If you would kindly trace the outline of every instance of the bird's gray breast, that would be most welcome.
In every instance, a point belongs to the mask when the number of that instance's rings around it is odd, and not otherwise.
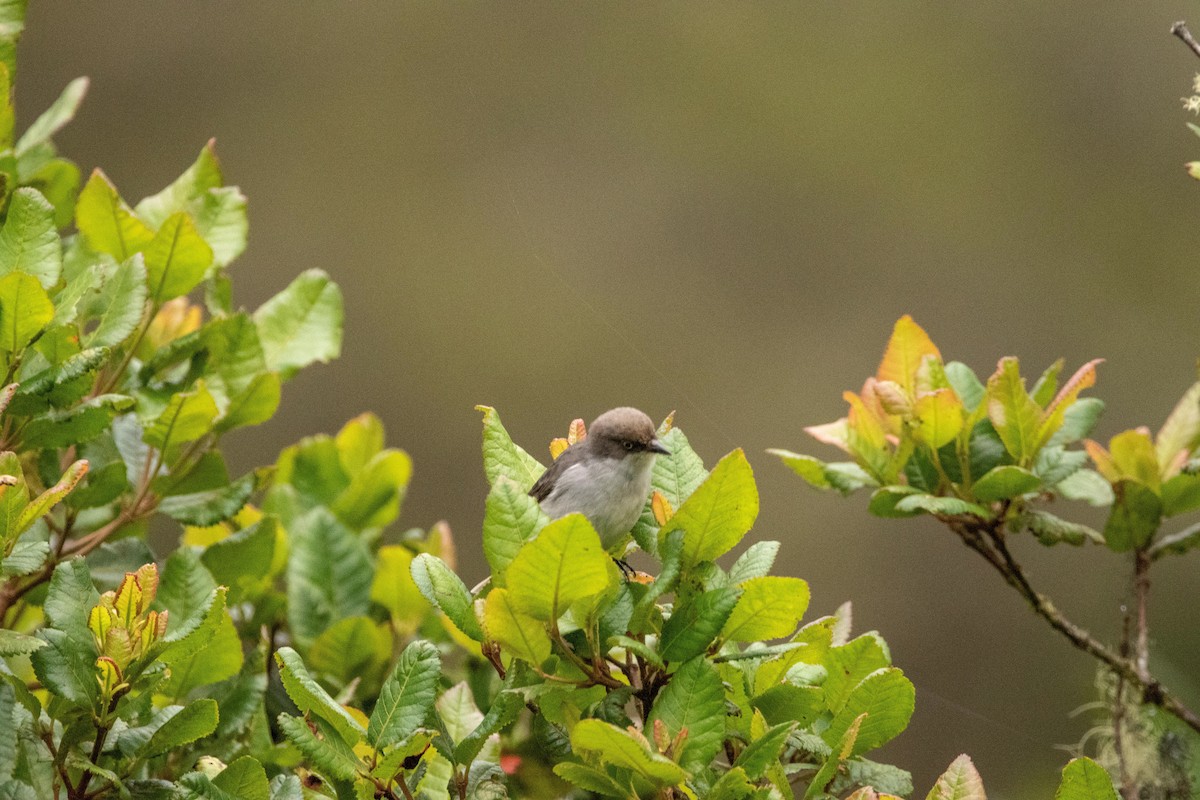
[[[596,529],[605,548],[610,547],[627,534],[639,518],[649,492],[653,454],[638,453],[620,459],[597,458],[579,462],[568,467],[556,480],[554,489],[540,505],[552,519],[576,512],[584,514]]]

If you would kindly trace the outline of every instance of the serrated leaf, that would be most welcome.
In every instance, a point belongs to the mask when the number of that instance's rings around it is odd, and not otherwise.
[[[49,626],[67,633],[71,640],[77,644],[94,647],[93,636],[87,625],[89,611],[99,603],[99,594],[94,587],[87,564],[82,558],[75,558],[60,563],[52,575],[48,592],[43,605],[43,612]],[[91,652],[88,662],[95,658],[95,654]]]
[[[1083,501],[1093,506],[1100,507],[1111,505],[1114,501],[1114,495],[1111,485],[1098,473],[1090,469],[1081,469],[1059,482],[1055,488],[1057,493],[1066,499]]]
[[[209,698],[203,698],[192,702],[175,713],[153,734],[139,755],[144,758],[152,758],[211,734],[216,730],[219,717],[217,702]]]
[[[693,595],[689,601],[676,606],[671,616],[664,624],[659,639],[659,647],[662,659],[671,662],[686,661],[704,652],[726,624],[742,593],[737,587],[725,587]]]
[[[154,232],[136,216],[120,197],[116,189],[101,170],[95,169],[81,192],[77,201],[75,216],[76,225],[88,246],[93,252],[110,254],[119,261],[123,261],[146,247],[154,239]]]
[[[412,633],[430,610],[429,602],[425,599],[415,581],[412,570],[414,555],[411,550],[401,545],[386,545],[378,549],[376,556],[376,570],[370,593],[371,600],[387,609],[394,625],[402,632]]]
[[[1125,552],[1147,546],[1162,523],[1162,502],[1152,489],[1134,480],[1122,480],[1113,485],[1115,500],[1103,532],[1107,546],[1115,552]]]
[[[980,477],[971,487],[972,492],[979,501],[989,502],[1013,498],[1039,489],[1043,483],[1038,476],[1026,469],[1013,465],[1005,465],[996,467]]]
[[[460,763],[470,763],[475,760],[490,737],[501,731],[516,720],[525,706],[521,695],[515,691],[502,690],[493,700],[491,707],[471,732],[456,742],[454,753],[456,761]]]
[[[970,758],[964,754],[957,757],[943,774],[939,778],[925,800],[986,800],[982,779]]]
[[[974,412],[986,395],[986,388],[971,369],[967,365],[956,361],[945,364],[944,371],[947,379],[967,410]]]
[[[822,737],[830,746],[841,740],[842,736],[861,715],[865,714],[851,753],[857,755],[876,748],[889,741],[905,729],[914,710],[915,692],[913,685],[898,668],[888,667],[872,672],[852,690],[843,708],[836,714]]]
[[[302,273],[289,286],[262,305],[253,315],[268,368],[286,377],[295,371],[314,362],[326,363],[341,354],[343,308],[341,290],[322,270],[311,269]]]
[[[7,629],[0,629],[0,657],[27,655],[42,647],[46,644],[43,640]]]
[[[879,381],[893,381],[905,389],[908,394],[914,395],[917,372],[926,357],[931,356],[940,360],[940,353],[925,331],[907,313],[897,321],[876,375]]]
[[[51,322],[54,316],[54,306],[37,278],[23,272],[12,272],[0,278],[0,350],[14,353],[25,348],[36,335]]]
[[[988,380],[987,389],[988,415],[1007,451],[1020,463],[1030,463],[1039,445],[1038,433],[1042,411],[1026,392],[1024,380],[1020,375],[1018,360],[1012,357],[1006,357],[1000,360],[996,371]]]
[[[237,187],[223,187],[208,190],[191,206],[197,227],[213,251],[216,267],[226,267],[246,249],[248,228],[247,199]]]
[[[1045,409],[1039,424],[1035,447],[1039,449],[1051,441],[1063,424],[1066,413],[1076,401],[1080,392],[1094,385],[1096,380],[1096,368],[1104,359],[1096,359],[1085,364],[1076,371]]]
[[[269,784],[264,768],[254,757],[242,756],[231,763],[212,780],[214,786],[242,800],[270,800]]]
[[[19,157],[36,147],[49,141],[53,135],[72,120],[86,93],[89,83],[88,78],[80,77],[70,82],[50,107],[40,115],[26,130],[14,147],[14,154]]]
[[[180,548],[171,553],[164,565],[157,593],[157,602],[169,611],[168,636],[182,629],[194,629],[207,613],[213,601],[217,583],[201,562],[199,554],[194,549]]]
[[[865,677],[890,665],[890,658],[881,640],[876,634],[866,633],[843,645],[831,648],[825,659],[828,674],[822,685],[827,707],[835,714],[841,711],[852,692]]]
[[[6,576],[21,576],[31,574],[45,563],[50,551],[49,543],[44,541],[18,541],[9,554],[0,563],[0,571]]]
[[[363,765],[347,744],[336,736],[323,738],[318,738],[303,719],[285,714],[280,714],[277,720],[280,729],[288,740],[319,770],[328,777],[337,780],[350,781],[356,776]]]
[[[722,638],[729,641],[759,641],[787,636],[794,632],[808,605],[809,599],[809,588],[806,582],[797,578],[769,576],[749,580],[742,586],[743,592],[721,631]]]
[[[829,489],[833,488],[826,476],[826,467],[825,463],[813,457],[781,449],[769,449],[767,452],[780,458],[784,464],[807,483],[815,488],[822,489]]]
[[[441,610],[459,630],[476,641],[483,641],[484,635],[474,612],[473,602],[466,586],[456,574],[441,560],[431,554],[420,554],[412,560],[411,575],[422,595]]]
[[[1026,510],[1020,518],[1021,524],[1031,532],[1044,545],[1053,545],[1063,543],[1079,546],[1088,542],[1104,544],[1105,540],[1102,534],[1087,526],[1062,519],[1052,514],[1038,510]]]
[[[771,727],[746,747],[739,755],[733,766],[743,769],[751,780],[761,779],[772,765],[777,765],[780,754],[790,735],[797,726],[795,722],[789,722]]]
[[[326,692],[324,688],[310,675],[301,658],[292,648],[284,646],[275,652],[275,658],[279,668],[279,674],[285,689],[292,702],[303,712],[317,716],[326,721],[347,745],[357,744],[366,733],[364,727]]]
[[[652,752],[644,740],[640,741],[630,733],[600,719],[584,719],[579,722],[571,732],[571,745],[575,751],[585,751],[593,753],[605,763],[631,770],[658,787],[672,786],[686,780],[687,774],[682,768],[662,755]]]
[[[705,479],[709,475],[700,458],[695,452],[681,429],[673,427],[659,435],[659,440],[671,453],[656,455],[651,473],[651,495],[657,492],[671,509],[678,509]],[[655,555],[659,544],[657,534],[660,523],[654,517],[653,509],[649,503],[632,530],[633,538],[644,551]]]
[[[25,447],[39,447],[43,449],[53,449],[86,442],[98,436],[114,423],[117,417],[135,406],[135,400],[129,396],[117,394],[104,394],[89,399],[67,409],[55,409],[35,417],[27,424],[22,437]],[[139,463],[136,468],[142,469],[145,464]]]
[[[899,512],[920,511],[936,515],[956,515],[969,514],[985,519],[990,518],[990,513],[981,506],[951,497],[937,497],[925,494],[912,494],[898,500],[893,508]]]
[[[583,790],[604,796],[623,798],[628,796],[629,789],[616,782],[606,771],[584,764],[572,762],[561,762],[554,765],[553,769],[554,773],[567,782]]]
[[[150,298],[157,304],[186,294],[198,285],[213,262],[213,253],[196,228],[190,217],[185,212],[178,212],[167,218],[143,252],[147,273]]]
[[[693,773],[708,766],[721,749],[725,731],[725,695],[722,682],[716,670],[701,656],[686,662],[672,675],[667,685],[656,698],[647,721],[647,728],[652,728],[656,721],[661,721],[666,725],[669,737],[673,739],[686,728],[687,736],[681,753],[677,754],[677,760],[684,769]]]
[[[729,570],[729,581],[731,585],[738,585],[750,579],[768,575],[774,563],[780,547],[780,543],[775,541],[761,541],[750,546],[735,562]]]
[[[436,648],[431,643],[419,640],[406,647],[390,676],[384,682],[367,730],[367,739],[378,750],[398,743],[415,731],[431,710],[435,699],[437,682],[441,673],[441,662]]]
[[[223,178],[214,148],[215,140],[209,140],[200,152],[196,160],[170,185],[154,195],[140,200],[135,209],[136,214],[149,225],[155,228],[161,227],[173,213],[187,211],[206,191],[222,186]]]
[[[370,558],[364,543],[323,507],[317,507],[292,521],[288,527],[290,549],[287,575],[288,587],[288,617],[293,635],[303,643],[309,642],[334,621],[346,617],[366,614],[369,609],[373,571]]]
[[[280,535],[278,520],[272,516],[266,516],[251,525],[209,546],[201,556],[201,560],[215,580],[231,589],[234,604],[239,602],[248,594],[253,594],[272,578],[272,565],[276,557],[276,548]]]
[[[71,703],[84,708],[93,708],[97,702],[99,687],[94,664],[96,655],[94,643],[74,641],[64,631],[56,629],[42,629],[39,634],[47,644],[29,655],[34,671],[43,687]]]
[[[139,253],[119,264],[101,286],[98,323],[94,329],[83,337],[85,346],[116,346],[125,340],[137,327],[144,314],[148,292],[146,271],[143,256]]]
[[[230,519],[244,507],[255,489],[255,476],[251,473],[226,485],[185,494],[170,495],[162,498],[157,510],[186,525],[206,527]]]
[[[212,396],[202,381],[198,381],[195,387],[189,391],[175,393],[161,413],[144,428],[143,440],[152,447],[162,450],[170,446],[193,441],[211,432],[218,411]]]
[[[171,669],[167,682],[158,688],[161,694],[173,697],[182,697],[197,687],[225,680],[237,674],[244,664],[244,658],[240,640],[225,606],[226,588],[219,587],[212,592],[212,599],[204,614],[193,627],[185,626],[169,631],[165,638],[169,643],[158,659]]]
[[[23,272],[37,278],[42,287],[48,290],[58,282],[62,266],[62,247],[55,222],[53,206],[35,188],[19,188],[11,196],[3,228],[0,232],[0,276],[15,272]]]
[[[506,575],[508,567],[526,542],[533,538],[549,521],[536,500],[523,491],[517,483],[502,474],[494,482],[486,500],[483,527],[483,550],[491,569],[493,585],[502,588],[506,586]]]
[[[733,548],[751,528],[757,516],[759,506],[758,495],[752,470],[742,450],[738,449],[721,459],[706,479],[677,510],[675,514],[659,532],[659,542],[673,530],[684,530],[683,551],[683,564],[685,569],[701,561],[711,561]]]
[[[964,411],[960,400],[953,390],[947,388],[919,395],[914,405],[914,413],[917,419],[920,438],[926,444],[936,450],[954,440],[962,429],[964,421]]]
[[[546,469],[523,449],[514,443],[501,422],[498,412],[489,406],[479,405],[475,409],[483,413],[483,456],[484,470],[489,484],[494,484],[501,475],[507,477],[516,483],[522,492],[527,492]]]
[[[400,506],[412,474],[412,463],[410,457],[401,450],[389,449],[378,454],[352,476],[350,484],[335,501],[331,509],[341,520],[355,530],[385,527],[399,515]]]
[[[810,725],[825,709],[824,694],[821,688],[816,686],[801,686],[788,683],[779,683],[767,689],[753,698],[751,705],[762,714],[769,724],[776,725],[788,722],[794,722],[803,727]]]
[[[611,563],[592,524],[581,514],[573,513],[549,523],[542,529],[537,538],[525,544],[509,566],[508,585],[512,601],[521,612],[545,622],[556,620],[575,602],[601,594],[610,587],[612,578]]]
[[[498,643],[513,655],[535,665],[539,665],[550,656],[551,644],[543,623],[518,610],[510,598],[508,589],[493,589],[486,598],[484,609],[484,626],[488,639]]]

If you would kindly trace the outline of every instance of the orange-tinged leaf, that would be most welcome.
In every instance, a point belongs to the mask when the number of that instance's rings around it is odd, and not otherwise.
[[[1096,441],[1086,438],[1083,443],[1086,451],[1095,466],[1096,471],[1112,484],[1121,479],[1121,473],[1113,461],[1108,451]]]
[[[1148,432],[1144,430],[1128,430],[1118,434],[1110,440],[1109,451],[1113,463],[1122,477],[1131,478],[1157,491],[1161,483],[1157,454]]]
[[[669,432],[673,428],[676,411],[673,409],[666,417],[660,425],[656,433],[657,436],[662,436]]]
[[[566,451],[570,444],[567,439],[559,437],[551,440],[549,447],[550,453],[553,459],[557,460],[562,453]]]
[[[568,429],[568,433],[567,440],[569,444],[573,444],[586,438],[587,434],[585,424],[583,419],[576,418],[571,423]]]
[[[913,394],[918,370],[924,357],[931,355],[940,360],[941,354],[924,330],[908,315],[904,315],[897,321],[876,375],[877,379],[892,381],[904,388],[907,393]]]
[[[848,428],[852,435],[862,444],[881,451],[886,446],[886,433],[881,420],[872,410],[867,407],[860,397],[852,392],[846,391],[842,396],[851,406],[848,418]]]
[[[667,497],[657,490],[652,493],[651,502],[651,507],[654,518],[659,527],[665,526],[674,514],[674,510],[671,505]]]
[[[940,389],[935,392],[924,394],[917,398],[914,409],[919,425],[918,429],[922,440],[936,450],[954,440],[962,429],[964,412],[961,402],[952,389]]]
[[[849,453],[848,443],[848,418],[842,418],[834,422],[821,425],[805,427],[804,431],[820,442],[834,446]]]
[[[1038,449],[1044,446],[1061,426],[1067,409],[1073,404],[1083,390],[1092,387],[1096,381],[1096,368],[1105,359],[1095,359],[1080,367],[1061,389],[1043,413],[1038,429],[1037,444]]]
[[[912,412],[912,402],[900,385],[892,381],[874,381],[872,388],[883,410],[886,414],[898,416],[909,416]],[[866,390],[864,386],[864,395]]]
[[[987,385],[987,407],[989,416],[1008,452],[1022,465],[1030,463],[1038,448],[1037,432],[1041,417],[1041,409],[1029,396],[1025,388],[1024,378],[1020,377],[1018,360],[1012,356],[1000,359],[996,372],[989,379]]]

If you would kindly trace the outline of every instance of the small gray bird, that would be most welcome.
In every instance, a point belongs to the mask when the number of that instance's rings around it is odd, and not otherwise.
[[[656,437],[654,424],[648,416],[635,408],[621,407],[607,411],[595,419],[587,430],[587,436],[565,450],[532,486],[530,493],[553,520],[574,512],[582,513],[594,526],[606,551],[623,543],[642,512],[650,490],[651,472],[656,454],[670,454]]]

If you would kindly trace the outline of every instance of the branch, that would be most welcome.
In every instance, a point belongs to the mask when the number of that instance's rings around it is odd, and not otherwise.
[[[1113,672],[1141,690],[1143,703],[1154,705],[1175,716],[1200,734],[1200,716],[1177,700],[1163,685],[1148,674],[1143,676],[1135,664],[1112,650],[1094,637],[1086,630],[1066,617],[1049,598],[1034,589],[1026,574],[1006,546],[1000,520],[985,521],[974,518],[942,517],[943,521],[970,547],[980,553],[1030,605],[1034,611],[1071,642],[1074,646],[1107,665]]]
[[[1186,22],[1181,20],[1174,23],[1171,27],[1170,32],[1184,42],[1194,54],[1200,57],[1200,43],[1192,35],[1186,26]]]

